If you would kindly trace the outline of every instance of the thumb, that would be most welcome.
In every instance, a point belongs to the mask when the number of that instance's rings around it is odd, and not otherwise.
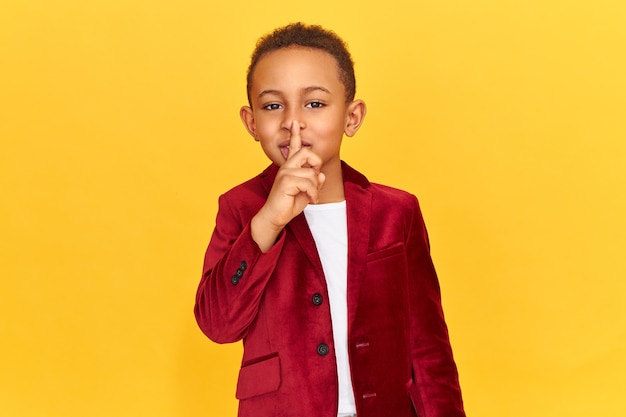
[[[318,189],[322,189],[324,185],[326,178],[325,174],[321,172],[319,172],[318,175]]]

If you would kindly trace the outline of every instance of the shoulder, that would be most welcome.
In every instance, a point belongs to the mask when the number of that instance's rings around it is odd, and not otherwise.
[[[402,223],[406,225],[410,224],[417,218],[421,218],[421,212],[418,200],[416,196],[404,190],[372,182],[368,190],[372,197],[371,209],[375,217],[389,219],[403,219]]]
[[[394,206],[400,208],[404,208],[413,209],[417,204],[417,200],[416,196],[407,191],[378,183],[371,182],[361,173],[348,165],[344,163],[343,166],[344,175],[347,182],[354,184],[359,188],[366,190],[372,197],[372,202],[376,204],[382,204],[388,206]]]
[[[235,186],[221,195],[220,199],[235,200],[240,200],[244,198],[254,198],[255,196],[261,198],[266,198],[272,184],[278,168],[272,164],[259,174],[248,180]]]
[[[404,190],[381,184],[377,183],[370,183],[369,189],[373,196],[377,198],[384,199],[402,205],[413,206],[417,200],[416,196],[409,192]]]
[[[233,215],[240,218],[244,223],[255,214],[262,206],[266,200],[272,185],[277,169],[273,164],[260,174],[234,187],[222,194],[219,198],[219,211],[222,213],[238,213]]]

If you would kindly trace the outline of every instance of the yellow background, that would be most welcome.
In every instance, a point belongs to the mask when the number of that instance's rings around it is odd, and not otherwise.
[[[418,194],[429,229],[468,414],[481,417],[554,416],[624,416],[626,411],[626,5],[623,0],[570,1],[514,0],[385,1],[381,2],[322,0],[312,3],[137,0],[3,0],[0,11],[0,417],[162,417],[235,416],[234,392],[241,346],[212,344],[197,328],[191,312],[203,256],[213,225],[219,193],[259,172],[268,162],[240,124],[237,110],[245,101],[245,69],[257,36],[294,20],[323,24],[347,39],[356,62],[358,96],[368,103],[369,113],[359,135],[345,142],[343,157],[374,180]]]

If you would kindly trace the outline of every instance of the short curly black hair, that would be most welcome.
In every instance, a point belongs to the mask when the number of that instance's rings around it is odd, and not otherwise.
[[[328,53],[334,57],[337,62],[339,70],[339,77],[345,89],[346,101],[350,102],[354,99],[356,90],[356,83],[354,71],[354,65],[346,44],[337,34],[318,25],[309,25],[299,22],[276,29],[258,40],[251,57],[251,61],[247,73],[247,91],[248,101],[251,106],[250,96],[253,73],[260,59],[266,54],[273,51],[294,46],[319,49]]]

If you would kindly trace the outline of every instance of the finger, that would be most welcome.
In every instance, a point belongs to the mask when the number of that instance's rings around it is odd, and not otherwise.
[[[300,195],[306,195],[306,200],[307,198],[308,203],[315,204],[319,202],[318,198],[319,194],[319,184],[315,181],[306,180],[302,181],[302,180],[298,182],[297,187],[300,192]],[[297,198],[299,196],[295,195],[293,196]]]
[[[290,169],[311,168],[317,173],[321,171],[322,159],[309,148],[307,147],[302,147],[298,152],[289,157],[280,169],[286,170]]]
[[[285,169],[283,164],[276,178],[275,183],[279,185],[277,189],[283,189],[285,190],[292,189],[292,184],[294,184],[301,180],[305,180],[311,182],[317,187],[320,179],[319,172],[312,168],[291,168]],[[292,160],[299,160],[299,155],[295,158]]]
[[[290,139],[288,157],[287,159],[289,159],[302,148],[302,142],[300,130],[300,123],[293,119],[290,131]]]
[[[318,182],[318,189],[320,190],[323,188],[326,178],[325,174],[321,172],[319,172],[317,176]]]
[[[319,184],[317,175],[311,176],[288,176],[282,179],[285,182],[282,188],[281,194],[290,199],[305,197],[309,203],[316,203],[318,198]]]

